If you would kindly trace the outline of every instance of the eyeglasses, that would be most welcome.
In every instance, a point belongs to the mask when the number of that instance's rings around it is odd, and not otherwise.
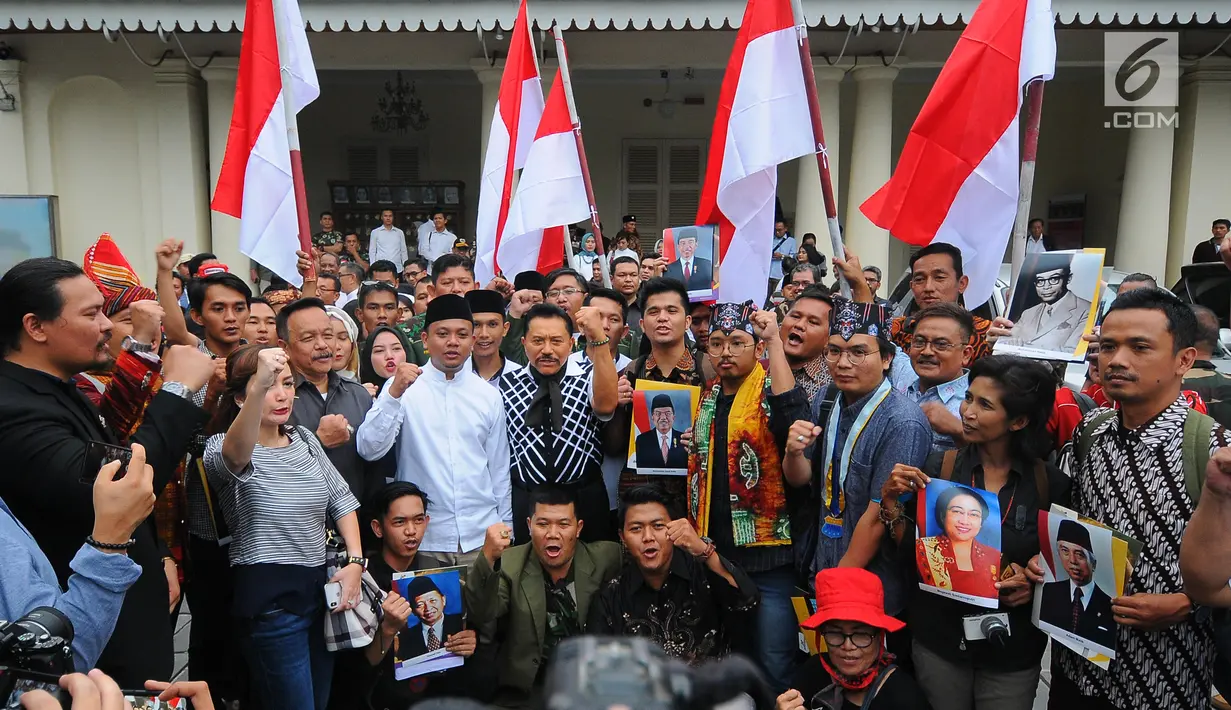
[[[791,281],[788,285],[798,288],[805,288],[809,286],[814,285],[814,282],[808,281]]]
[[[1061,275],[1054,275],[1056,276],[1044,277],[1036,277],[1033,283],[1037,286],[1051,285],[1053,286],[1058,285],[1065,281],[1065,277]]]
[[[870,354],[868,350],[861,348],[849,350],[844,350],[835,346],[828,346],[825,351],[824,356],[827,361],[832,364],[837,364],[841,359],[845,354],[852,366],[858,366],[862,365]]]
[[[875,642],[877,637],[876,633],[860,631],[850,634],[846,634],[837,630],[824,630],[820,633],[824,639],[827,646],[832,649],[840,647],[849,639],[855,647],[860,649],[867,648]]]
[[[911,349],[915,351],[922,351],[926,349],[930,346],[935,352],[942,353],[951,351],[960,346],[958,343],[952,343],[946,340],[930,340],[921,336],[915,336],[910,342]]]
[[[581,289],[574,287],[569,287],[562,289],[555,289],[547,291],[545,295],[548,298],[556,298],[562,295],[566,297],[571,297],[583,292]]]
[[[708,354],[714,357],[720,357],[725,351],[729,351],[733,357],[740,357],[751,345],[742,341],[722,342],[717,342],[710,340],[707,345],[707,350]]]

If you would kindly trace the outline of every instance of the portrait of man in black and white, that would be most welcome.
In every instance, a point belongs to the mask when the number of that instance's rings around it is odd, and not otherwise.
[[[1073,290],[1075,257],[1086,256],[1061,253],[1046,253],[1029,256],[1018,281],[1013,306],[1020,308],[1027,305],[1014,320],[1014,326],[1011,337],[1006,340],[1006,344],[1059,352],[1074,353],[1080,343],[1090,317],[1092,301],[1085,296],[1094,294],[1079,294]]]

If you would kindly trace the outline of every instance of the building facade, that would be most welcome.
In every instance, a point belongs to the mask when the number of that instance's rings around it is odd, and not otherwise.
[[[230,264],[247,263],[238,252],[238,221],[209,210],[209,199],[222,163],[235,89],[244,11],[242,0],[6,0],[0,4],[0,155],[0,195],[56,195],[60,206],[56,254],[77,261],[100,232],[111,232],[145,278],[153,278],[155,244],[168,236],[185,240],[187,251],[213,251]],[[1046,89],[1032,211],[1073,245],[1108,248],[1108,263],[1124,271],[1143,271],[1173,281],[1215,219],[1231,215],[1231,41],[1231,6],[1223,0],[1055,0],[1059,67]],[[511,0],[300,0],[323,92],[299,117],[310,210],[336,209],[334,185],[459,183],[454,231],[472,238],[480,168],[516,3]],[[566,29],[575,89],[599,209],[610,229],[625,212],[638,215],[643,236],[694,220],[720,82],[744,8],[741,0],[531,0],[545,88],[554,76],[554,47],[544,31],[555,23]],[[896,276],[907,265],[908,249],[862,217],[857,206],[887,179],[907,133],[976,1],[972,0],[804,0],[823,118],[846,241],[864,260]],[[1123,120],[1104,102],[1104,43],[1108,32],[1177,33],[1181,68],[1178,106],[1160,107],[1157,121]],[[816,163],[809,158],[781,168],[779,202],[796,235],[825,230]],[[427,115],[420,130],[382,132],[380,102],[400,77]],[[361,206],[350,193],[341,219],[371,224],[381,205],[375,193]],[[418,192],[405,218],[425,209]]]

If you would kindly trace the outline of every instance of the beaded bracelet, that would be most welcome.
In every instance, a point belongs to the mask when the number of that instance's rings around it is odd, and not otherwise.
[[[118,544],[110,543],[104,543],[97,540],[90,534],[85,540],[86,544],[101,550],[111,550],[120,551],[127,550],[135,546],[136,542],[135,538],[130,538],[127,542]]]
[[[892,533],[893,528],[902,522],[904,507],[899,500],[892,508],[894,513],[891,518],[886,515],[887,508],[881,507],[878,513],[878,517],[881,523]]]

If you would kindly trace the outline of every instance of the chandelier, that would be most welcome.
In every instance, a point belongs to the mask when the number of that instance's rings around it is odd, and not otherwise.
[[[422,102],[415,92],[414,84],[407,85],[403,80],[400,71],[396,75],[396,84],[385,83],[384,90],[386,95],[378,98],[378,111],[371,118],[372,131],[385,133],[396,132],[403,135],[408,128],[419,132],[426,127],[429,117],[423,109]]]

